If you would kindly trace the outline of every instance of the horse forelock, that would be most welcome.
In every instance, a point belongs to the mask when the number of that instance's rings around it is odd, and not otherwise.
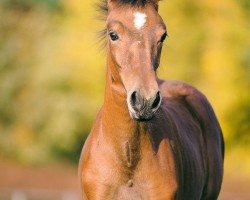
[[[132,7],[143,7],[148,3],[153,3],[155,4],[159,1],[157,0],[114,0],[112,1],[118,3],[116,4],[125,5],[130,5]],[[107,16],[108,10],[108,0],[100,0],[100,1],[97,5],[97,10],[106,16]]]

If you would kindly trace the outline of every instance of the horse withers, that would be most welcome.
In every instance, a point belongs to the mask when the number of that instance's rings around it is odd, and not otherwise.
[[[204,95],[193,87],[185,83],[177,81],[164,81],[159,79],[156,74],[160,61],[162,46],[167,35],[166,26],[158,13],[158,0],[109,0],[102,5],[103,10],[107,12],[106,26],[107,52],[107,71],[104,103],[83,148],[80,161],[79,170],[83,200],[170,200],[174,199],[185,200],[214,200],[218,198],[221,186],[223,173],[224,143],[221,129],[211,106]]]

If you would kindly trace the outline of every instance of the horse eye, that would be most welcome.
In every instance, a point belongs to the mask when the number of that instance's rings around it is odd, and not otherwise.
[[[162,36],[160,40],[161,43],[163,43],[168,35],[167,36],[167,32],[165,32]]]
[[[110,32],[109,35],[112,41],[115,41],[119,39],[118,35],[114,32]]]

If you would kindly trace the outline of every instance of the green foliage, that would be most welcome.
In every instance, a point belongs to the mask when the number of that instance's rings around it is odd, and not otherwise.
[[[237,0],[248,15],[250,14],[250,1],[248,0]]]
[[[57,11],[62,9],[62,4],[61,0],[2,0],[1,5],[8,9],[16,9],[20,10],[27,11],[35,7],[36,6],[42,6],[50,10],[51,11]]]
[[[65,1],[53,0],[3,0],[0,4],[0,148],[1,154],[28,164],[41,163],[57,159],[64,159],[77,162],[83,142],[90,130],[93,121],[102,103],[103,99],[105,80],[105,51],[100,51],[96,32],[103,29],[104,23],[94,19],[97,14],[91,0],[84,1],[80,0]],[[249,16],[248,1],[222,0],[215,3],[207,0],[201,1],[176,0],[160,2],[160,12],[167,23],[168,31],[170,36],[167,40],[163,51],[159,76],[168,79],[177,79],[189,82],[197,87],[205,93],[212,104],[222,125],[226,141],[227,155],[237,155],[239,151],[246,162],[250,167],[250,160],[245,151],[249,154],[250,126],[250,110],[249,106],[250,98],[250,58],[249,19],[245,16]],[[232,166],[238,166],[239,162],[237,161]]]

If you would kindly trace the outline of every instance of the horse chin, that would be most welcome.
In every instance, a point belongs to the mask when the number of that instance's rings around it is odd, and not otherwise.
[[[147,115],[141,116],[133,112],[129,112],[132,119],[138,122],[147,122],[153,119],[154,117],[154,115]]]
[[[136,118],[135,120],[139,122],[147,122],[151,121],[154,117],[154,116],[149,117],[151,118]]]

